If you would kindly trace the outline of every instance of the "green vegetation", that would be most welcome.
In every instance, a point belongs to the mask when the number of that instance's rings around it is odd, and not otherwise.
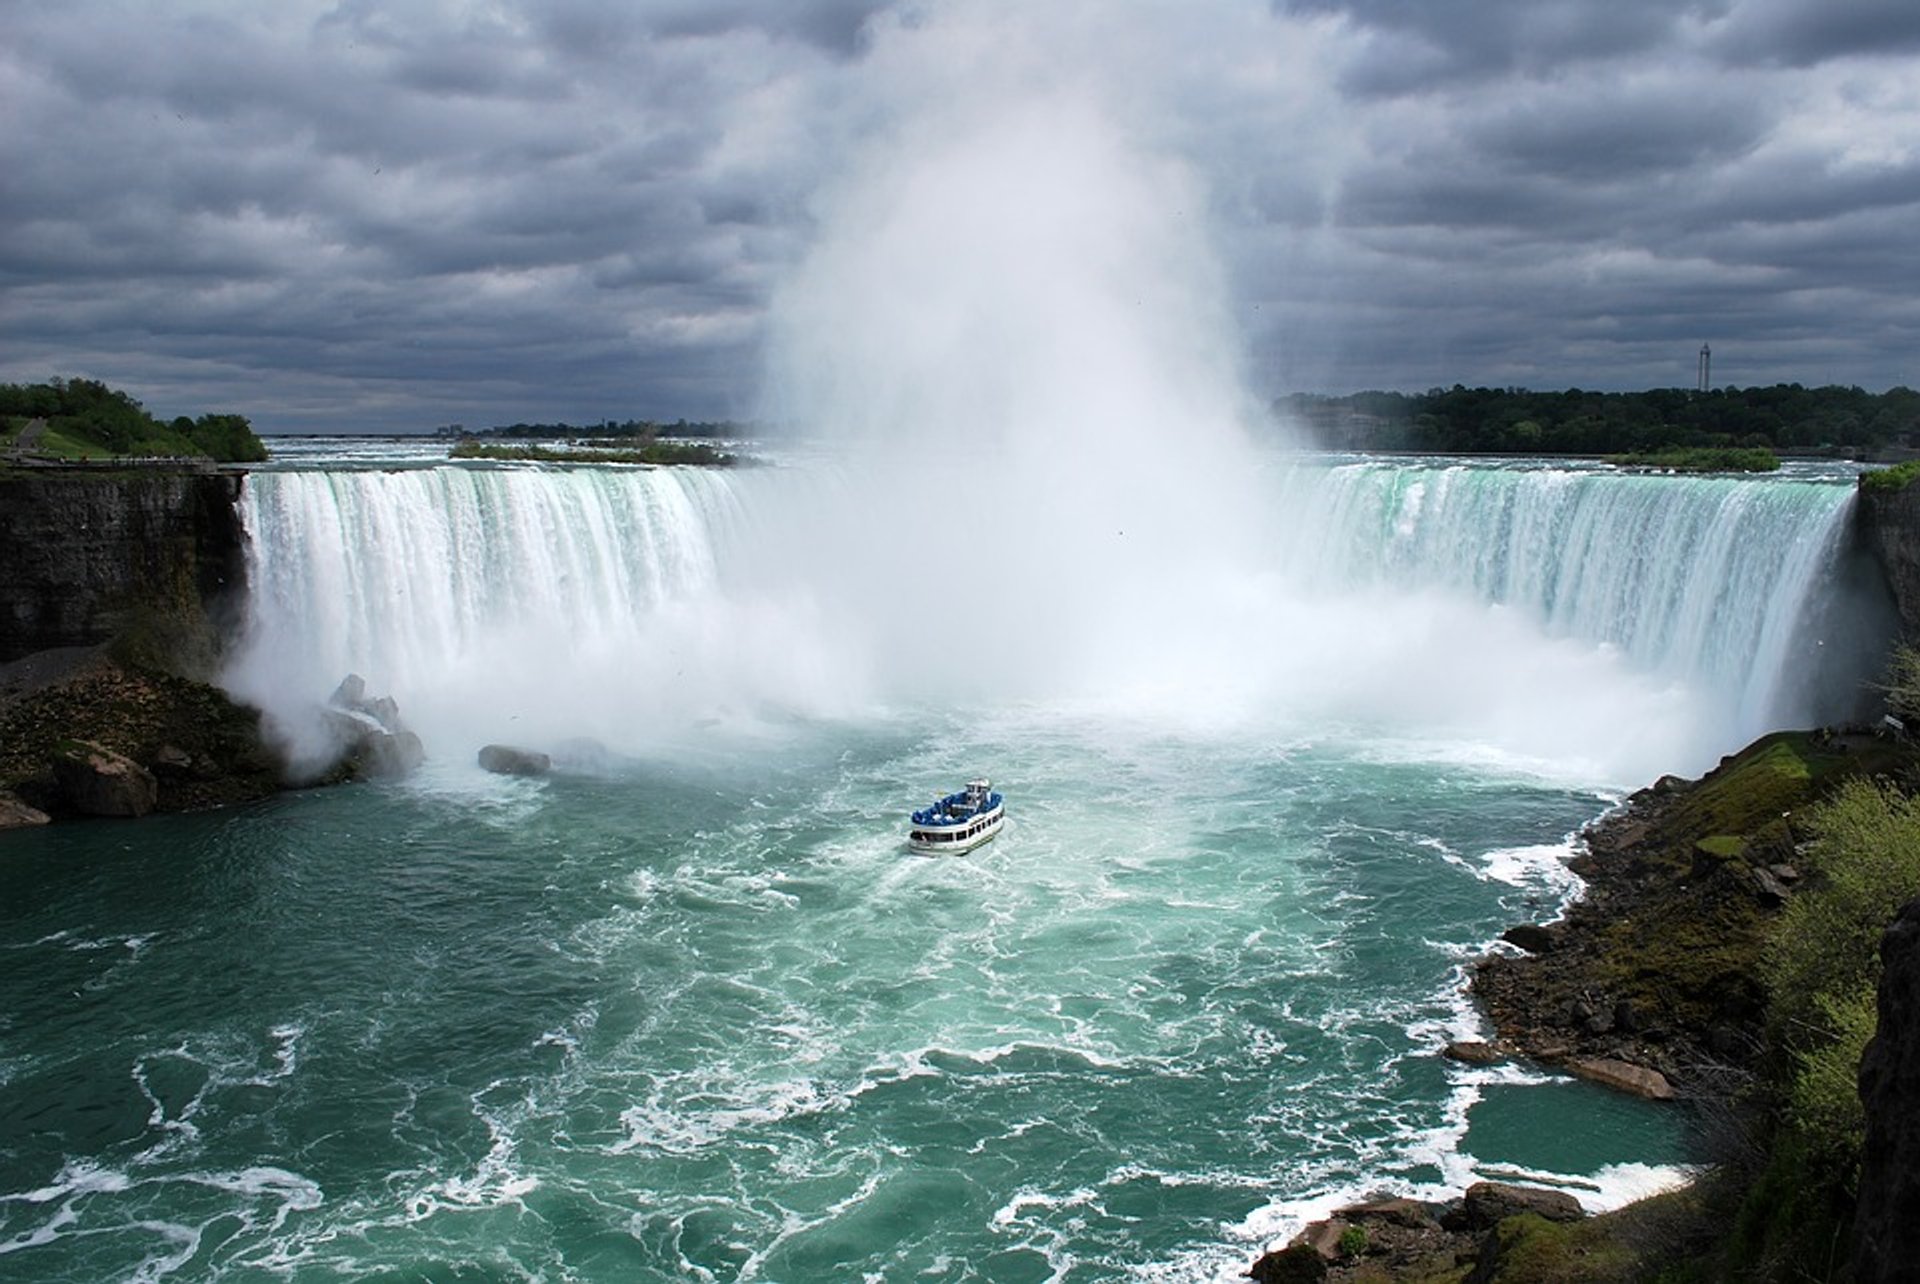
[[[527,444],[495,445],[465,439],[450,449],[449,458],[572,464],[622,463],[626,464],[726,466],[736,462],[735,457],[704,443],[647,441],[630,447],[610,449],[598,445],[581,448],[553,448]]]
[[[1755,473],[1777,471],[1780,467],[1779,458],[1769,449],[1758,447],[1678,447],[1652,452],[1609,456],[1607,462],[1620,466],[1695,473],[1720,472]]]
[[[1352,1258],[1364,1255],[1369,1244],[1369,1237],[1364,1227],[1357,1225],[1348,1225],[1340,1234],[1338,1240],[1338,1250],[1342,1257]]]
[[[1722,989],[1755,976],[1764,1050],[1744,1091],[1734,1099],[1744,1139],[1729,1148],[1728,1162],[1708,1184],[1714,1210],[1706,1214],[1728,1228],[1717,1249],[1672,1279],[1829,1279],[1844,1264],[1865,1124],[1857,1084],[1861,1054],[1876,1029],[1880,937],[1900,905],[1920,894],[1920,802],[1894,781],[1913,779],[1915,764],[1909,747],[1862,736],[1824,744],[1809,736],[1773,736],[1761,741],[1676,800],[1660,826],[1669,849],[1693,834],[1695,882],[1736,886],[1761,867],[1793,866],[1797,888],[1777,910],[1749,896],[1702,902],[1678,892],[1674,921],[1639,920],[1633,927],[1648,943],[1636,946],[1624,933],[1614,961],[1624,977],[1653,975],[1673,993],[1691,990],[1717,971]],[[1920,699],[1920,657],[1904,648],[1885,687],[1905,700]]]
[[[1854,387],[1784,385],[1761,388],[1708,390],[1660,389],[1632,393],[1536,392],[1519,388],[1433,388],[1422,394],[1371,391],[1336,397],[1299,394],[1276,401],[1275,411],[1307,425],[1326,447],[1473,453],[1585,455],[1649,454],[1677,449],[1757,448],[1775,451],[1846,454],[1898,444],[1920,444],[1920,392],[1900,386],[1878,396]]]
[[[233,414],[205,414],[196,419],[181,416],[164,423],[151,415],[131,396],[95,380],[54,380],[41,384],[0,384],[0,446],[19,450],[26,456],[65,460],[94,460],[146,456],[209,458],[220,462],[255,462],[266,459],[267,451],[245,417]],[[28,429],[35,420],[45,422],[29,436]]]
[[[1860,483],[1863,487],[1876,490],[1896,491],[1903,489],[1920,475],[1920,459],[1907,461],[1892,467],[1868,472],[1862,475]]]
[[[1889,711],[1899,718],[1920,724],[1920,651],[1904,642],[1896,645],[1890,658],[1885,679],[1879,688],[1883,694]]]

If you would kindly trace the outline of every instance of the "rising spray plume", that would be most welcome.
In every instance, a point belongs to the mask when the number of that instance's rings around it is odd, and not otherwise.
[[[434,754],[463,759],[488,739],[552,743],[580,734],[640,753],[766,723],[1041,709],[1122,725],[1292,738],[1351,730],[1371,743],[1525,761],[1626,783],[1709,762],[1735,726],[1772,715],[1772,678],[1715,629],[1642,621],[1629,639],[1610,623],[1620,603],[1665,600],[1678,623],[1715,612],[1711,569],[1699,593],[1647,594],[1632,559],[1571,557],[1540,541],[1499,544],[1503,516],[1475,517],[1451,474],[1406,473],[1378,509],[1353,477],[1295,463],[1249,392],[1230,287],[1209,235],[1227,179],[1197,156],[1194,67],[1160,80],[1161,52],[1222,46],[1184,33],[1199,19],[1185,6],[1143,6],[1118,23],[1107,6],[977,5],[881,24],[821,117],[834,172],[815,197],[810,245],[772,298],[765,416],[808,428],[817,447],[794,466],[726,474],[443,468],[409,474],[283,474],[249,481],[247,520],[255,545],[250,633],[229,680],[276,712],[320,700],[350,671],[393,695]],[[1522,582],[1536,570],[1565,578],[1532,596],[1424,556],[1440,540],[1462,567],[1497,558]],[[1631,548],[1643,528],[1606,497],[1590,513],[1598,549]],[[1789,619],[1820,584],[1816,557],[1787,593],[1776,575],[1750,591]],[[1263,100],[1316,73],[1298,58],[1287,77],[1255,77]],[[1736,522],[1747,500],[1732,494],[1701,500]],[[1221,5],[1222,13],[1267,26],[1266,7]],[[1551,506],[1565,489],[1546,479],[1528,493]],[[1325,184],[1325,165],[1306,157],[1301,184]],[[1685,551],[1659,578],[1693,573]],[[1812,522],[1816,542],[1842,523]]]

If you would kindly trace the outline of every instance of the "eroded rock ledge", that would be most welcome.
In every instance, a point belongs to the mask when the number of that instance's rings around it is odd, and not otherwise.
[[[1725,760],[1697,782],[1665,777],[1589,827],[1572,867],[1587,883],[1582,895],[1556,924],[1526,926],[1507,937],[1526,952],[1488,957],[1475,971],[1471,986],[1495,1027],[1499,1049],[1652,1098],[1714,1091],[1727,1069],[1746,1066],[1759,1051],[1766,995],[1757,969],[1768,925],[1798,885],[1796,812],[1850,774],[1896,771],[1911,758],[1908,749],[1865,734],[1820,733],[1771,734]]]

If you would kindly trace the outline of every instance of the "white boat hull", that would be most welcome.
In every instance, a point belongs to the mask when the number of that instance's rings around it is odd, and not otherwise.
[[[1004,823],[1005,809],[1003,804],[986,813],[962,823],[950,825],[916,825],[909,831],[908,846],[911,851],[930,854],[958,854],[978,847],[996,837]]]

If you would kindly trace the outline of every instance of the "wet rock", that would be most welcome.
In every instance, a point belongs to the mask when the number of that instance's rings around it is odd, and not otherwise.
[[[51,819],[47,814],[8,794],[0,794],[0,830],[29,827],[48,824]]]
[[[1256,1261],[1246,1274],[1258,1284],[1317,1284],[1327,1278],[1327,1263],[1314,1248],[1303,1244],[1295,1244],[1283,1249],[1266,1254]]]
[[[1585,1211],[1576,1198],[1564,1192],[1492,1182],[1479,1182],[1469,1187],[1459,1209],[1447,1214],[1441,1222],[1449,1230],[1476,1233],[1490,1231],[1506,1218],[1524,1213],[1531,1213],[1553,1222],[1577,1221],[1585,1217]]]
[[[1439,1225],[1430,1208],[1422,1202],[1403,1197],[1389,1197],[1371,1200],[1341,1209],[1338,1216],[1350,1222],[1383,1222],[1413,1230],[1437,1229]]]
[[[154,775],[129,758],[91,741],[69,742],[52,761],[53,773],[62,794],[74,809],[84,815],[104,817],[143,817],[154,810],[159,789]]]
[[[1447,1045],[1442,1054],[1451,1060],[1472,1065],[1485,1065],[1494,1064],[1506,1059],[1501,1050],[1489,1043],[1477,1041],[1457,1041]]]
[[[1673,1100],[1676,1094],[1665,1076],[1657,1070],[1613,1058],[1577,1058],[1566,1063],[1566,1068],[1575,1075],[1609,1087],[1651,1100]]]
[[[546,753],[498,744],[489,744],[478,751],[478,765],[489,772],[513,776],[532,777],[545,775],[552,769],[552,759]]]
[[[1540,925],[1521,924],[1503,931],[1501,939],[1531,954],[1542,954],[1550,952],[1554,948],[1556,936],[1552,929]]]
[[[369,697],[365,680],[358,674],[348,674],[330,698],[324,715],[335,740],[342,746],[341,759],[352,775],[369,780],[397,780],[413,773],[425,760],[424,746],[418,736],[403,725],[396,702],[389,696]]]
[[[374,780],[395,780],[404,778],[419,768],[426,758],[422,741],[414,732],[404,731],[371,735],[361,742],[356,757],[362,776]]]

